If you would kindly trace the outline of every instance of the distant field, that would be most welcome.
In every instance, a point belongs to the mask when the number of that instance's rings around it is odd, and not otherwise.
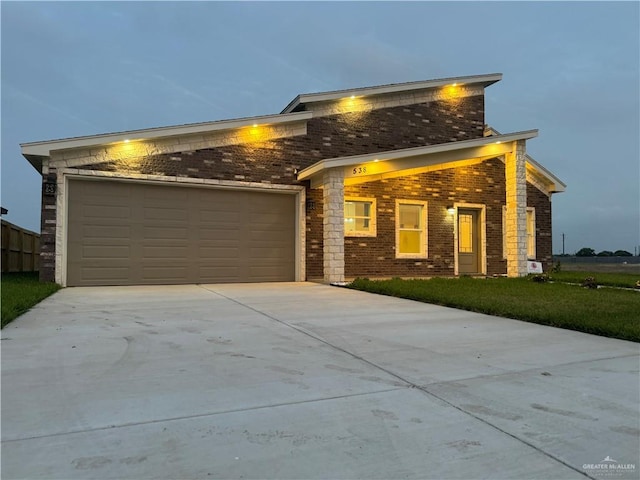
[[[563,262],[561,261],[561,271],[593,272],[608,273],[623,273],[636,274],[640,275],[640,264],[619,264],[610,263],[612,264],[604,263],[601,264],[597,263],[583,263]]]

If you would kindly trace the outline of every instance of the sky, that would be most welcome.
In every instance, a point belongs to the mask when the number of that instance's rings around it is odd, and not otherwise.
[[[3,218],[30,230],[40,231],[41,175],[20,155],[20,143],[137,129],[278,113],[298,94],[456,76],[503,73],[503,80],[486,89],[485,121],[502,133],[539,128],[539,137],[527,142],[528,153],[568,184],[566,192],[553,196],[553,253],[561,253],[563,232],[567,254],[589,246],[597,251],[640,248],[640,2],[278,2],[1,2],[1,203],[10,213]]]

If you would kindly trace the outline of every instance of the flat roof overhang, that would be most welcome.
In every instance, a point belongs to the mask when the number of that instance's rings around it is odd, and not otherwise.
[[[502,80],[502,73],[493,73],[491,74],[454,77],[437,79],[376,86],[356,88],[317,93],[301,94],[297,95],[282,111],[283,114],[293,112],[300,104],[330,101],[337,100],[352,96],[365,97],[370,96],[429,89],[434,89],[456,84],[460,86],[467,85],[480,85],[484,88]]]
[[[147,141],[157,139],[206,133],[237,129],[254,125],[267,126],[297,122],[306,121],[312,118],[312,112],[297,112],[288,114],[279,114],[249,117],[235,119],[144,129],[94,135],[53,140],[25,143],[20,144],[23,156],[40,172],[42,171],[42,163],[43,159],[50,157],[52,151],[103,146],[126,141]]]
[[[425,170],[438,166],[452,166],[456,162],[471,160],[494,158],[513,151],[515,142],[519,140],[525,140],[537,137],[538,130],[524,131],[434,145],[375,153],[328,159],[323,160],[299,172],[297,180],[310,180],[312,188],[322,187],[322,175],[324,171],[334,168],[343,168],[346,185],[371,181],[396,176],[401,172],[405,174],[418,173],[421,169]],[[548,182],[552,191],[564,191],[564,184],[545,169],[539,171],[537,162],[533,162],[537,172],[543,175]]]

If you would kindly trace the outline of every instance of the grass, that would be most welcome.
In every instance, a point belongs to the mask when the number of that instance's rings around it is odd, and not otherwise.
[[[404,280],[400,279],[380,280],[357,279],[348,286],[359,290],[462,309],[604,336],[640,342],[640,292],[607,288],[593,290],[561,283],[535,283],[527,278],[500,278],[484,279],[462,278],[434,278],[426,280]]]
[[[3,273],[1,279],[1,328],[3,328],[9,323],[35,305],[61,288],[60,286],[54,283],[39,283],[37,271],[28,273]]]
[[[637,282],[640,281],[640,274],[626,273],[585,272],[581,271],[563,271],[549,274],[551,280],[556,282],[575,283],[580,284],[588,276],[594,277],[599,285],[619,287],[634,288]]]

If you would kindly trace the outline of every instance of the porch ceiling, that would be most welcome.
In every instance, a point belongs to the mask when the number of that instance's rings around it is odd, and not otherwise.
[[[435,169],[455,167],[459,162],[477,161],[500,156],[513,150],[515,141],[535,138],[538,134],[538,130],[525,131],[435,145],[361,155],[328,159],[323,160],[299,172],[298,180],[311,180],[311,188],[318,188],[322,183],[322,174],[326,169],[339,168],[344,169],[345,185],[355,184],[403,175],[418,173]]]

